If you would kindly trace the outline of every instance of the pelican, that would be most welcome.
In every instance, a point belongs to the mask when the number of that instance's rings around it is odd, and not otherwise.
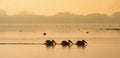
[[[69,41],[62,41],[61,44],[63,47],[69,46],[70,48],[73,44],[71,40],[67,40]]]
[[[56,46],[56,42],[54,40],[50,41],[52,40],[46,40],[44,44],[48,47],[52,47]]]
[[[76,42],[76,45],[79,47],[85,47],[87,42],[84,40],[80,41],[82,40],[80,40]]]

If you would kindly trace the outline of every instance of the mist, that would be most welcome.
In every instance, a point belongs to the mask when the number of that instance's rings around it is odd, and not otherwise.
[[[14,15],[7,15],[7,12],[3,10],[1,10],[0,13],[0,24],[83,24],[83,23],[87,24],[91,23],[92,24],[96,23],[101,24],[119,24],[120,20],[120,12],[116,12],[111,15],[104,14],[96,13],[85,15],[81,15],[73,14],[69,12],[62,12],[55,14],[57,15],[52,15],[48,16],[40,15],[31,14],[26,12]]]

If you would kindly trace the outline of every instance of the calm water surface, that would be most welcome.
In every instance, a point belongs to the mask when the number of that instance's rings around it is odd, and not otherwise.
[[[2,24],[1,26],[0,24],[1,29],[0,30],[0,42],[3,43],[8,43],[12,42],[18,43],[27,42],[32,43],[30,42],[39,43],[44,43],[45,40],[49,39],[53,39],[58,43],[59,43],[63,40],[66,40],[70,39],[71,40],[75,43],[77,40],[84,39],[88,42],[88,45],[86,47],[82,48],[83,47],[78,47],[75,45],[69,48],[70,47],[63,47],[60,45],[56,45],[58,46],[48,48],[44,45],[0,45],[0,58],[120,58],[120,39],[120,31],[109,30],[101,30],[99,29],[105,27],[107,28],[112,26],[112,28],[116,28],[117,26],[119,29],[119,25],[108,25],[110,26],[102,25],[92,25],[87,27],[83,26],[75,25],[57,25],[57,28],[56,25],[49,26],[49,25],[46,27],[42,25],[42,26],[37,25],[37,28],[33,28],[34,24],[32,27],[30,25],[26,27],[26,25],[22,26],[20,25],[16,27],[15,26],[17,25],[10,25],[12,26],[7,25],[3,25],[5,26],[4,28]],[[47,32],[48,34],[45,36],[42,35],[43,32]],[[22,32],[19,32],[19,30],[22,30]],[[85,33],[88,32],[90,33]],[[53,28],[50,28],[51,27]]]

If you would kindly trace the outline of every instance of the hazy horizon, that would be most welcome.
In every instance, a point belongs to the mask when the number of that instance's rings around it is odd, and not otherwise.
[[[4,10],[0,10],[0,24],[78,24],[87,23],[87,24],[91,23],[95,23],[100,24],[98,23],[102,24],[100,23],[105,24],[109,23],[112,24],[119,24],[120,20],[120,12],[116,12],[110,15],[97,13],[94,13],[86,15],[82,15],[74,14],[70,12],[60,12],[55,15],[48,15],[50,16],[40,15],[32,14],[27,12],[23,12],[19,14],[13,15],[8,15],[6,11]]]
[[[59,12],[67,12],[67,11],[72,13],[75,14],[81,15],[85,15],[93,13],[97,13],[106,14],[110,15],[115,12],[120,12],[120,1],[118,0],[0,0],[0,9],[2,9],[7,11],[9,15],[14,15],[20,12],[25,12],[23,11],[29,12],[34,14],[43,15],[54,15]]]
[[[93,23],[102,24],[109,24],[107,23],[114,24],[119,24],[120,20],[120,0],[0,0],[0,24],[79,24],[83,23],[90,24],[90,23],[95,24]]]

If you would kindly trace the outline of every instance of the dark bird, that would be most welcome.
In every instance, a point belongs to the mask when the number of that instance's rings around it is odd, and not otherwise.
[[[54,40],[50,41],[52,40],[46,40],[44,44],[48,47],[55,47],[56,46],[56,42]]]
[[[48,35],[46,34],[48,33],[43,33],[44,36]]]
[[[61,44],[63,47],[67,47],[65,46],[71,47],[73,44],[74,43],[70,40],[66,41],[62,41]]]
[[[88,34],[90,32],[85,32]]]
[[[80,40],[76,42],[76,45],[79,47],[85,47],[87,42],[84,40],[80,41],[82,40]]]

